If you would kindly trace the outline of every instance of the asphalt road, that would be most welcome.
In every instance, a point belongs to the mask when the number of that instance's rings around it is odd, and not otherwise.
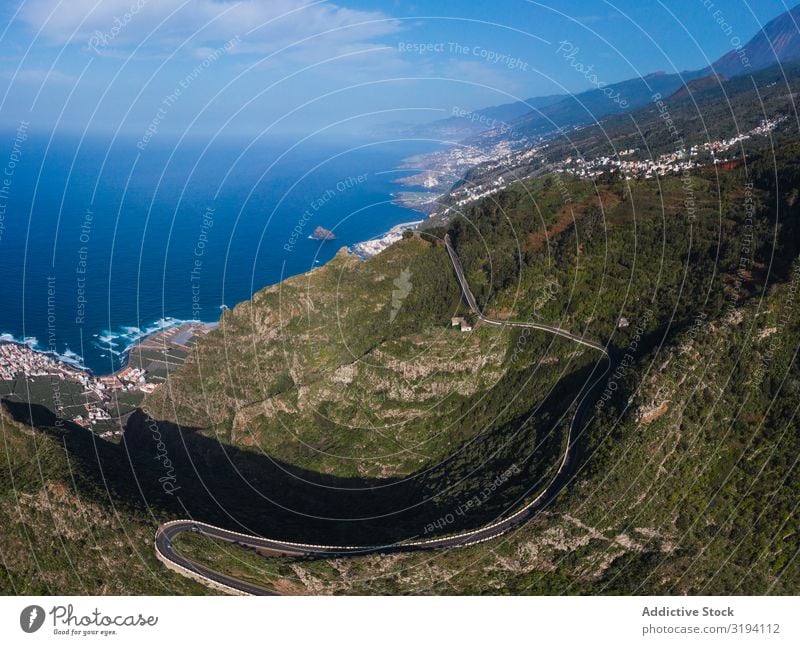
[[[273,592],[239,579],[224,575],[197,563],[177,552],[173,547],[174,538],[182,532],[195,532],[228,542],[255,549],[264,555],[317,557],[352,556],[374,553],[393,553],[457,547],[475,544],[495,538],[526,522],[557,495],[570,478],[575,455],[574,444],[586,412],[592,404],[592,394],[611,368],[611,359],[605,346],[558,327],[530,322],[498,321],[485,317],[478,306],[467,282],[459,259],[446,234],[445,244],[465,301],[474,315],[482,322],[493,326],[531,328],[560,336],[601,352],[607,366],[590,385],[584,386],[569,427],[565,451],[558,469],[548,485],[535,497],[509,516],[477,529],[447,536],[422,540],[411,540],[396,544],[367,546],[336,546],[294,543],[238,533],[193,520],[178,520],[159,525],[155,539],[155,548],[160,558],[168,561],[181,573],[213,583],[233,592],[251,595],[278,595]]]
[[[607,355],[606,347],[597,342],[593,341],[564,329],[555,326],[531,322],[514,322],[494,320],[486,317],[479,308],[465,278],[460,261],[450,242],[449,235],[445,235],[445,244],[466,302],[473,314],[484,323],[495,326],[504,326],[536,329],[569,339],[583,345],[597,350]]]

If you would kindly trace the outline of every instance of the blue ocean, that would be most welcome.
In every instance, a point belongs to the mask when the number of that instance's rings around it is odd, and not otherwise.
[[[434,145],[421,141],[381,143],[316,138],[299,144],[288,140],[153,140],[142,150],[129,138],[63,136],[52,138],[29,131],[22,138],[14,131],[1,134],[8,151],[16,150],[3,170],[5,180],[0,225],[0,339],[21,341],[106,375],[119,367],[127,349],[146,333],[186,320],[217,321],[222,307],[232,307],[263,287],[327,262],[341,247],[378,236],[399,223],[421,219],[423,215],[392,203],[393,182],[407,171],[395,170],[405,157],[434,149]],[[308,238],[318,225],[334,232],[336,240],[319,241]]]

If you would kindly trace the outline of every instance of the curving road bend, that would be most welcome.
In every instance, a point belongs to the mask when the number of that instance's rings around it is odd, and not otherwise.
[[[374,553],[406,552],[472,545],[495,538],[526,522],[557,495],[570,478],[575,455],[574,443],[583,419],[593,400],[591,395],[610,370],[612,362],[607,348],[599,343],[558,327],[531,322],[498,321],[485,317],[479,308],[465,278],[461,264],[447,234],[444,242],[466,303],[478,320],[491,326],[530,328],[557,335],[601,352],[606,364],[605,370],[590,384],[584,387],[569,426],[565,451],[557,471],[546,487],[534,498],[510,515],[480,528],[451,535],[423,540],[411,540],[396,544],[369,546],[335,546],[297,543],[266,538],[231,531],[201,522],[190,520],[170,521],[159,526],[155,538],[156,555],[165,565],[179,573],[225,592],[244,595],[277,595],[276,593],[243,580],[222,574],[193,561],[174,550],[174,538],[183,532],[194,532],[227,542],[254,549],[266,556],[312,557],[353,556]]]
[[[512,322],[495,320],[485,317],[478,306],[465,278],[460,261],[450,241],[449,234],[445,234],[445,245],[451,260],[465,300],[473,314],[483,323],[495,326],[505,326],[536,329],[569,339],[582,345],[598,350],[607,356],[607,348],[597,342],[591,340],[555,326],[531,322]]]

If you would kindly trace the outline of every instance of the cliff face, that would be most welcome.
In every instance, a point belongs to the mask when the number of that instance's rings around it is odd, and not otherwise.
[[[442,245],[416,238],[403,241],[366,263],[342,252],[328,265],[258,292],[252,299],[225,313],[219,329],[204,339],[186,365],[171,377],[170,383],[148,398],[144,407],[154,417],[224,436],[234,444],[258,448],[275,457],[322,472],[365,476],[403,474],[444,457],[451,447],[477,430],[460,428],[457,411],[464,402],[489,391],[505,372],[506,332],[483,329],[467,335],[450,327],[450,318],[460,307],[460,293]]]
[[[288,571],[275,561],[260,561],[266,585],[277,579],[293,593],[336,594],[462,594],[466,593],[527,594],[737,594],[750,593],[795,594],[800,584],[800,572],[790,564],[799,544],[793,520],[800,480],[792,475],[800,440],[791,417],[800,402],[800,367],[795,358],[800,338],[792,292],[800,282],[799,272],[793,284],[775,289],[761,302],[743,306],[741,316],[699,319],[657,353],[642,355],[631,370],[644,376],[633,379],[626,394],[597,415],[586,444],[595,447],[579,481],[537,518],[501,540],[435,553],[414,553],[294,563]],[[197,555],[220,571],[236,571],[248,551],[224,545]],[[796,322],[782,326],[788,315]]]

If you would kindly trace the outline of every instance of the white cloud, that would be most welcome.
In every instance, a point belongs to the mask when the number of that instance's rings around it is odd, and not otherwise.
[[[35,30],[41,30],[43,37],[52,45],[76,44],[84,47],[93,42],[96,49],[131,49],[141,44],[146,49],[172,49],[197,32],[191,42],[195,48],[226,41],[237,36],[243,41],[236,51],[266,53],[305,39],[296,49],[334,54],[367,44],[399,30],[401,23],[380,12],[352,10],[327,2],[316,2],[309,0],[230,0],[27,0],[20,13],[22,20]]]
[[[77,77],[54,70],[51,71],[43,69],[23,69],[13,75],[10,71],[4,73],[3,77],[15,80],[15,81],[39,84],[46,82],[50,82],[62,84],[72,84],[77,82]]]

